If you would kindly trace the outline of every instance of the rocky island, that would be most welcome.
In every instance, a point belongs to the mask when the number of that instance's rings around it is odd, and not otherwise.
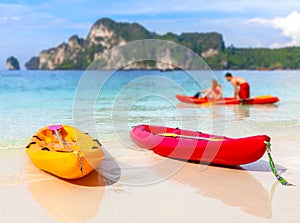
[[[20,68],[18,59],[12,56],[8,58],[7,57],[6,64],[6,68],[9,70],[19,70]]]

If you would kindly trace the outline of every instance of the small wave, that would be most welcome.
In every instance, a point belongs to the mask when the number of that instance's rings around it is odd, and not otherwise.
[[[10,142],[13,140],[2,140],[4,141],[0,141],[0,151],[3,150],[14,150],[14,149],[16,150],[25,149],[26,145],[26,142],[24,140],[20,141]]]

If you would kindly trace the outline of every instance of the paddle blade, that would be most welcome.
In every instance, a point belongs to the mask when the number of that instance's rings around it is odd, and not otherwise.
[[[201,104],[199,104],[203,107],[207,107],[212,105],[214,103],[212,102],[206,102]]]
[[[47,127],[50,129],[48,130],[55,131],[56,131],[62,128],[62,125],[54,125]]]
[[[253,98],[255,99],[266,99],[274,97],[271,95],[261,95],[263,96],[257,96]]]

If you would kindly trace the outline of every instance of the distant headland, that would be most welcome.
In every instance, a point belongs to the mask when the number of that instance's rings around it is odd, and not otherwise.
[[[279,49],[259,48],[237,48],[233,46],[226,47],[222,35],[216,32],[204,33],[182,33],[178,35],[170,32],[162,35],[149,31],[138,23],[128,23],[116,22],[108,18],[102,18],[95,23],[91,28],[86,38],[81,38],[76,35],[71,36],[67,42],[62,43],[56,47],[41,51],[39,55],[31,58],[24,66],[30,70],[53,70],[58,69],[81,70],[86,69],[90,63],[99,58],[104,51],[113,47],[118,46],[130,41],[142,39],[158,39],[172,41],[189,48],[202,57],[212,69],[255,69],[262,70],[285,69],[300,69],[300,47],[288,47]],[[136,63],[126,66],[126,69],[149,69],[172,70],[176,68],[172,65],[154,61],[146,62],[144,63]],[[183,67],[188,70],[190,61],[186,61],[187,67]],[[107,69],[115,69],[115,67],[104,67]]]

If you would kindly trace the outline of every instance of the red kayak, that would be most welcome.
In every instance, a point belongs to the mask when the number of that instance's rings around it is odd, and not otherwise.
[[[279,98],[277,97],[267,95],[263,96],[259,96],[252,98],[251,98],[244,100],[239,100],[235,98],[224,98],[213,101],[209,100],[206,98],[197,98],[192,96],[180,95],[176,95],[176,97],[179,101],[187,103],[202,104],[208,103],[215,104],[224,104],[228,105],[233,104],[271,104],[275,103],[279,101]]]
[[[266,150],[266,142],[270,142],[270,137],[264,135],[260,135],[235,139],[222,136],[216,136],[198,132],[160,126],[140,125],[133,128],[130,133],[132,140],[141,147],[151,150],[160,155],[167,157],[184,160],[231,166],[245,164],[257,161],[259,159],[263,156]]]

